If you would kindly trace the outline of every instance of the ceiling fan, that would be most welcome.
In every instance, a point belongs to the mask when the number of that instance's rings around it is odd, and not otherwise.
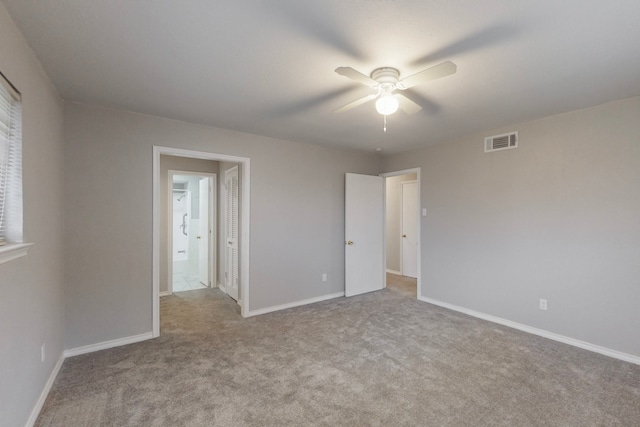
[[[350,67],[339,67],[334,72],[375,89],[375,93],[359,99],[333,111],[337,113],[349,110],[377,98],[376,107],[378,113],[385,116],[395,113],[398,107],[410,115],[420,111],[422,107],[399,92],[426,82],[450,75],[455,73],[457,68],[454,63],[447,61],[419,72],[400,80],[400,74],[397,69],[389,67],[377,68],[371,73],[370,77]]]

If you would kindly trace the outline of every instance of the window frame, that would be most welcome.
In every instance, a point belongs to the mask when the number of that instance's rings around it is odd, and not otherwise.
[[[2,101],[7,108],[8,118],[5,119],[6,127],[4,139],[6,140],[6,154],[4,169],[4,188],[0,188],[4,192],[0,200],[0,220],[5,221],[10,219],[12,226],[5,227],[3,235],[0,235],[0,264],[26,255],[29,248],[32,244],[23,242],[23,205],[22,188],[23,184],[22,163],[22,95],[4,74],[0,71],[0,83],[3,97]],[[18,130],[13,130],[12,115],[17,111],[19,115],[17,121]],[[10,207],[12,213],[7,213]]]

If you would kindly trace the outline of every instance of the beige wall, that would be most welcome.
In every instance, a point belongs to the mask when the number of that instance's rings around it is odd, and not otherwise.
[[[413,181],[417,179],[417,173],[389,177],[385,179],[386,195],[386,265],[387,270],[392,270],[396,272],[401,272],[401,245],[402,223],[402,182],[409,181]]]
[[[170,207],[169,202],[169,190],[172,186],[168,179],[168,171],[171,170],[196,172],[207,173],[218,173],[218,162],[216,161],[161,155],[160,158],[160,260],[160,284],[159,289],[161,293],[168,291],[168,263],[173,261],[169,258],[170,249],[168,243],[168,234],[169,230],[168,215]]]
[[[33,243],[27,256],[0,265],[0,411],[0,426],[24,426],[63,349],[63,327],[64,315],[62,267],[63,241],[62,229],[63,191],[62,181],[63,161],[62,102],[38,61],[8,14],[2,2],[0,2],[0,69],[23,94],[23,180],[24,202],[24,240]],[[42,343],[46,343],[46,359],[41,363],[40,351]]]
[[[379,166],[378,156],[279,140],[81,104],[65,104],[65,171],[67,231],[65,245],[67,288],[66,347],[71,348],[151,332],[152,247],[152,145],[248,157],[251,161],[250,309],[254,310],[344,291],[344,173],[349,172],[376,174]],[[322,283],[321,274],[327,272],[329,280]]]
[[[383,165],[384,172],[421,166],[422,206],[428,209],[427,218],[422,217],[422,292],[424,296],[638,356],[640,352],[640,311],[638,307],[640,296],[640,96],[459,139],[449,143],[387,157]],[[514,130],[519,131],[519,148],[487,154],[483,153],[483,137]],[[540,297],[548,300],[548,312],[538,309]]]

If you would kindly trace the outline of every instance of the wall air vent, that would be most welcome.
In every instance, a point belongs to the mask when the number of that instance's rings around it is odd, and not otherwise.
[[[513,132],[511,133],[497,135],[485,138],[485,145],[484,149],[485,153],[490,152],[508,149],[514,148],[518,148],[518,132]]]

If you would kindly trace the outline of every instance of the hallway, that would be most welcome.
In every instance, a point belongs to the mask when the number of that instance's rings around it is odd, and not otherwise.
[[[413,298],[417,298],[417,279],[405,276],[398,275],[390,273],[386,273],[387,283],[387,288],[407,296],[411,296]]]

